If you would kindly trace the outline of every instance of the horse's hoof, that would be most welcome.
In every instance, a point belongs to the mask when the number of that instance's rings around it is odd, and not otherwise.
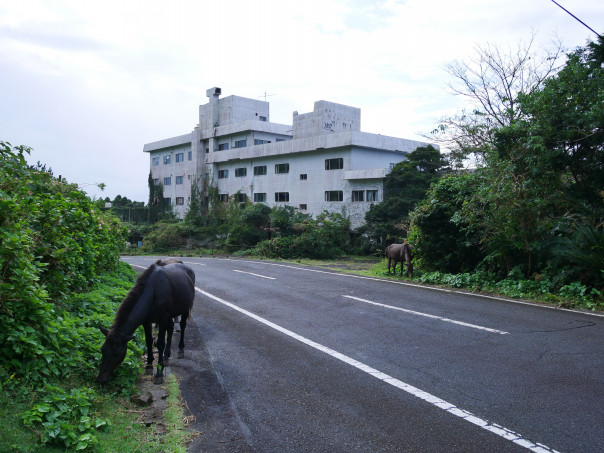
[[[160,385],[164,383],[164,379],[163,376],[156,376],[154,382],[156,385]]]
[[[179,359],[183,359],[184,357],[184,351],[179,351],[177,355],[178,360]]]

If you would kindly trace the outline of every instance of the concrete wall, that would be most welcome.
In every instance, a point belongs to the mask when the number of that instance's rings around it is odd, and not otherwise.
[[[319,135],[339,132],[354,131],[360,131],[360,109],[344,105],[326,101],[318,101],[314,103],[313,112],[293,115],[293,139],[299,139],[313,137]]]

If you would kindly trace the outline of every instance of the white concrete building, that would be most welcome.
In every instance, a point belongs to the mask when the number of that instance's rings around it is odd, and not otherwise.
[[[206,91],[210,101],[199,108],[199,124],[191,133],[146,144],[143,151],[149,153],[152,178],[156,184],[163,183],[164,197],[169,198],[179,217],[184,217],[190,201],[192,180],[204,180],[216,187],[224,200],[234,196],[268,204],[269,206],[288,205],[315,216],[325,210],[341,213],[349,217],[353,228],[364,223],[364,216],[371,204],[383,200],[383,179],[395,164],[405,159],[406,154],[427,143],[361,132],[360,127],[361,118],[360,109],[325,101],[316,101],[312,112],[304,114],[293,113],[292,125],[270,123],[269,102],[235,96],[220,98],[221,89],[215,87]]]

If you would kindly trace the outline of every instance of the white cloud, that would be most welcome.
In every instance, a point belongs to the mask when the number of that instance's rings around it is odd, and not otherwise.
[[[90,190],[92,194],[113,197],[118,194],[139,200],[147,200],[148,156],[141,151],[144,143],[189,132],[197,124],[198,105],[206,102],[205,89],[220,85],[224,93],[259,98],[267,92],[272,121],[290,124],[293,110],[303,113],[312,110],[314,101],[324,99],[361,108],[363,131],[419,139],[417,132],[431,131],[442,114],[460,105],[461,100],[446,93],[445,63],[472,55],[476,45],[492,42],[513,47],[536,31],[538,44],[546,44],[556,32],[570,49],[583,44],[594,35],[550,1],[507,0],[414,1],[316,0],[293,2],[277,0],[203,2],[182,0],[173,2],[113,0],[94,2],[75,0],[0,0],[0,73],[4,74],[0,90],[0,139],[34,147],[31,161],[42,161],[69,180],[82,183],[106,182],[106,193]],[[604,2],[597,0],[561,2],[596,30],[604,30]]]

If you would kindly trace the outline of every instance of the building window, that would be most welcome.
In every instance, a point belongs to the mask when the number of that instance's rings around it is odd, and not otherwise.
[[[339,202],[343,201],[343,191],[325,191],[325,201],[332,202]]]
[[[300,174],[300,180],[307,180],[307,174]]]
[[[160,182],[160,179],[158,178],[154,179],[153,180],[153,185],[155,186],[159,186]]]
[[[287,140],[283,138],[276,138],[276,142],[280,142],[285,141]]]
[[[228,194],[219,194],[218,197],[219,201],[222,202],[228,202]]]
[[[259,116],[259,120],[265,122],[267,121],[267,117],[265,116]]]
[[[218,174],[218,178],[221,179],[229,178],[228,177],[228,169],[224,170],[219,170]]]
[[[367,190],[366,193],[368,202],[377,202],[378,200],[378,190]]]
[[[163,161],[164,159],[164,164],[167,165],[171,163],[171,155],[165,155]]]
[[[188,160],[191,161],[192,159],[192,151],[189,151],[188,154]]]
[[[235,171],[235,177],[245,177],[247,173],[247,168],[243,167],[241,168],[236,168]]]
[[[184,162],[184,153],[176,153],[175,156],[175,162],[177,163]]]
[[[243,140],[239,140],[235,141],[234,149],[235,148],[242,148],[248,146],[246,145],[246,141],[245,139]]]
[[[283,163],[281,164],[276,164],[275,167],[275,174],[284,174],[289,173],[289,163]]]
[[[184,205],[184,197],[176,197],[176,205]]]
[[[299,210],[304,211],[308,210],[307,209],[307,204],[300,204],[299,206]]]
[[[223,143],[218,145],[218,149],[219,151],[228,150],[229,148],[229,143]]]
[[[264,144],[271,143],[269,140],[259,139],[254,139],[254,145],[260,145]]]
[[[276,192],[275,195],[275,202],[289,202],[289,192]]]
[[[255,166],[254,169],[254,175],[257,176],[266,175],[267,173],[267,166]]]
[[[205,151],[207,153],[209,153],[209,148],[206,148]]]
[[[171,204],[171,198],[164,198],[164,202],[166,206],[171,206],[172,202]]]
[[[183,184],[184,176],[176,176],[175,180],[175,184],[178,185]]]
[[[254,193],[254,202],[266,202],[267,196],[267,194],[265,193]]]
[[[364,191],[362,190],[356,190],[358,191],[353,190],[352,193],[352,201],[355,202],[360,202],[364,201]]]
[[[247,195],[243,193],[238,193],[234,195],[236,196],[235,197],[236,201],[242,203],[247,201]]]
[[[171,184],[171,177],[165,177],[163,180],[163,185],[166,186],[170,186]]]
[[[152,160],[152,165],[154,166],[158,166],[160,163],[160,157],[153,157]]]
[[[333,159],[326,159],[325,162],[325,170],[334,170],[343,169],[343,158],[335,158]]]

